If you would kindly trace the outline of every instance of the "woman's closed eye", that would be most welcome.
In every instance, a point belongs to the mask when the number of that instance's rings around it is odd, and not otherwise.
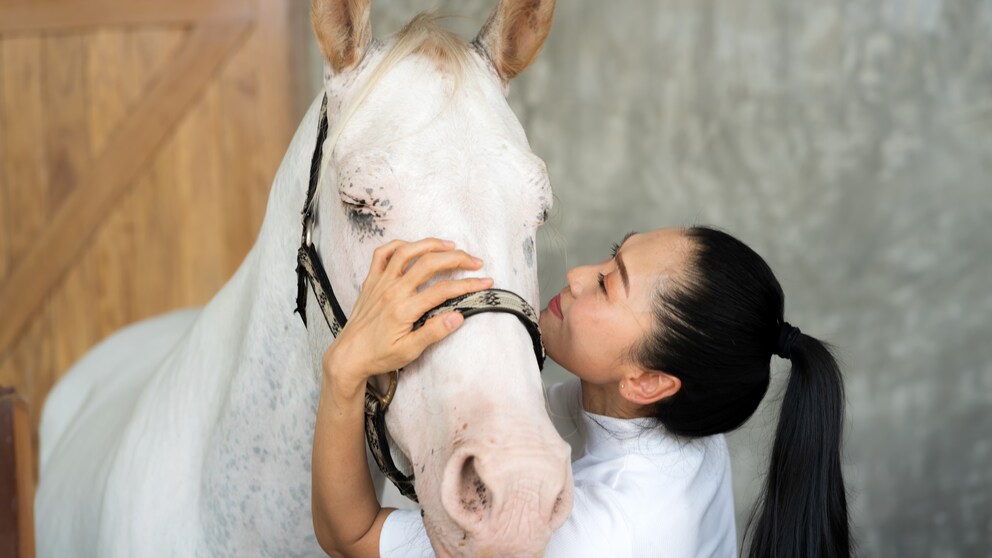
[[[605,284],[605,277],[602,273],[598,273],[598,283],[600,288],[604,294],[607,294],[607,292]]]

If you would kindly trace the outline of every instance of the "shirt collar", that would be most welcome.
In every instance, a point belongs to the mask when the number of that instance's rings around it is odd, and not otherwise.
[[[580,425],[584,436],[586,453],[613,454],[619,453],[664,454],[679,449],[679,440],[665,429],[656,418],[643,418],[623,419],[595,414],[582,410]]]

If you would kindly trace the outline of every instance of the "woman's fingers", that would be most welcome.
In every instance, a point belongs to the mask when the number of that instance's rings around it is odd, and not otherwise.
[[[460,250],[427,253],[421,257],[406,271],[405,276],[413,288],[417,288],[438,273],[460,269],[477,270],[483,266],[482,261]]]
[[[490,278],[463,278],[465,279],[443,281],[430,286],[415,297],[416,305],[413,312],[418,313],[418,318],[430,310],[450,299],[458,297],[469,293],[481,291],[492,287],[494,281]]]
[[[397,249],[409,243],[396,239],[376,248],[373,252],[372,265],[372,270],[379,271],[383,271]]]
[[[409,335],[408,340],[409,345],[412,349],[410,354],[414,354],[411,361],[419,357],[427,347],[442,340],[460,327],[465,319],[460,312],[455,311],[451,311],[434,317],[429,320],[420,328]]]
[[[348,323],[333,344],[335,360],[347,363],[339,374],[354,375],[363,379],[368,376],[400,368],[417,358],[427,346],[444,338],[459,327],[464,318],[458,312],[450,312],[427,321],[424,326],[413,332],[411,327],[424,313],[448,299],[490,287],[492,280],[475,278],[441,281],[418,292],[419,287],[438,273],[459,269],[478,270],[482,263],[460,250],[455,250],[453,243],[434,238],[414,242],[392,241],[376,249],[373,255],[371,268],[362,287]]]
[[[394,275],[402,275],[406,269],[409,262],[413,259],[430,252],[447,251],[454,249],[454,243],[436,238],[429,238],[410,243],[406,243],[394,249],[390,254],[389,260],[386,269]]]

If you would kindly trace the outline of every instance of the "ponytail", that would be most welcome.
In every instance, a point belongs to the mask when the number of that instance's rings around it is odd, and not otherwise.
[[[784,294],[769,266],[757,253],[729,234],[707,227],[692,227],[682,231],[691,244],[684,272],[660,282],[655,295],[655,329],[636,347],[635,360],[646,369],[664,371],[682,381],[677,393],[655,404],[654,415],[672,434],[694,438],[732,431],[747,420],[758,407],[769,385],[771,355],[776,354],[792,360],[792,370],[783,400],[766,483],[745,530],[745,541],[750,543],[748,558],[849,558],[851,551],[846,498],[840,462],[840,448],[844,410],[844,396],[840,369],[827,346],[783,321]]]
[[[802,557],[847,558],[851,555],[851,548],[846,498],[840,460],[840,446],[844,413],[844,398],[841,372],[827,345],[805,334],[799,334],[791,348],[792,369],[784,397],[771,455],[770,468],[762,496],[757,503],[746,528],[745,539],[750,538],[749,558],[781,558]]]

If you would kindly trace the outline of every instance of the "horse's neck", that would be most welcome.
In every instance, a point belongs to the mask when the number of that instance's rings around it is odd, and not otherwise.
[[[296,257],[301,231],[300,213],[305,199],[311,154],[316,136],[316,117],[319,104],[315,103],[303,119],[280,166],[271,189],[264,220],[256,242],[232,278],[215,296],[205,308],[186,341],[188,350],[206,350],[220,357],[213,364],[232,373],[232,381],[255,376],[272,366],[279,367],[279,378],[298,376],[314,376],[311,362],[305,368],[287,369],[290,360],[304,359],[311,361],[308,337],[299,316],[294,313],[297,292]],[[233,189],[242,185],[230,184]],[[232,399],[240,394],[231,393]]]
[[[300,236],[300,212],[304,202],[311,152],[316,136],[317,104],[313,105],[302,122],[279,169],[270,194],[265,220],[255,245],[229,283],[208,303],[182,349],[187,356],[199,353],[216,368],[199,372],[217,376],[211,384],[216,393],[214,416],[206,419],[212,433],[205,450],[202,499],[211,518],[252,515],[258,522],[246,521],[238,525],[267,524],[274,518],[263,516],[272,502],[285,501],[290,493],[294,502],[284,502],[278,510],[301,521],[302,528],[310,529],[309,490],[303,491],[301,485],[309,486],[310,452],[319,387],[320,354],[313,356],[323,331],[309,336],[298,315],[294,314],[297,287],[295,263]],[[308,320],[312,329],[324,325],[311,315]]]

